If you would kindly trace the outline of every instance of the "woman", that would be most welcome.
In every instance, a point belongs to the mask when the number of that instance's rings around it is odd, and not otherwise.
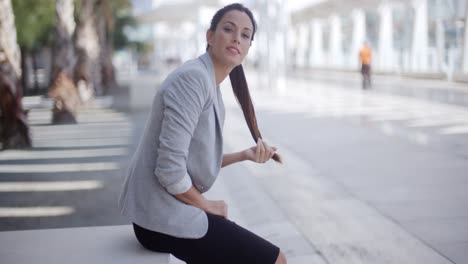
[[[257,127],[253,108],[241,64],[248,52],[256,30],[256,25],[251,11],[240,4],[231,4],[219,10],[213,18],[206,36],[208,44],[206,53],[196,59],[187,62],[168,76],[155,97],[150,115],[145,128],[143,136],[130,165],[129,175],[126,180],[119,204],[122,213],[131,219],[138,241],[149,250],[170,253],[188,263],[218,264],[235,263],[278,264],[287,262],[279,248],[227,219],[227,206],[224,201],[206,200],[202,194],[211,187],[219,172],[220,168],[240,161],[247,160],[263,163],[272,158],[280,163],[280,157],[275,153],[276,148],[268,146],[261,138]],[[239,152],[222,155],[222,129],[224,121],[224,107],[219,86],[229,73],[235,94],[242,108],[252,135],[257,142],[256,146]]]

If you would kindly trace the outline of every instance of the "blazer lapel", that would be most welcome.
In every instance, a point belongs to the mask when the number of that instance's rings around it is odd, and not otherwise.
[[[200,56],[200,58],[207,69],[208,73],[211,78],[213,90],[213,100],[214,98],[213,106],[215,111],[215,115],[216,119],[218,132],[222,135],[223,118],[222,118],[221,114],[221,110],[219,106],[221,102],[218,101],[223,99],[218,97],[218,93],[220,92],[216,90],[219,89],[216,85],[214,66],[211,60],[211,58],[207,51],[206,53]]]

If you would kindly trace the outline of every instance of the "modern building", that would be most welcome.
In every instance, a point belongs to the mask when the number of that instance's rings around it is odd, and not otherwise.
[[[364,41],[369,44],[373,52],[373,71],[381,73],[415,75],[427,78],[440,78],[450,80],[468,79],[468,29],[466,25],[468,18],[468,0],[284,0],[252,0],[239,1],[253,10],[258,21],[258,32],[246,63],[257,67],[260,73],[265,73],[269,82],[277,83],[279,77],[289,69],[301,68],[306,69],[320,69],[353,71],[359,69],[358,52]],[[151,61],[153,66],[157,67],[163,62],[167,64],[183,61],[196,56],[204,51],[206,47],[205,34],[215,10],[230,2],[221,0],[179,0],[175,1],[149,0],[134,0],[135,13],[142,24],[141,32],[155,45]]]

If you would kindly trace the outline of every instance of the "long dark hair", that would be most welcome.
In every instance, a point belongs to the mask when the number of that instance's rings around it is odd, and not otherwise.
[[[257,142],[259,138],[262,138],[261,134],[258,128],[254,107],[252,102],[242,64],[240,64],[231,71],[229,75],[234,94],[243,112],[247,124],[254,141]],[[228,12],[234,10],[240,11],[246,13],[250,19],[253,25],[253,30],[251,38],[251,41],[253,41],[257,26],[255,20],[251,11],[240,3],[235,3],[226,6],[217,11],[213,18],[212,18],[209,30],[215,32],[217,26],[224,15]],[[276,152],[271,158],[279,163],[283,163],[281,158]],[[209,44],[207,48],[208,51]]]

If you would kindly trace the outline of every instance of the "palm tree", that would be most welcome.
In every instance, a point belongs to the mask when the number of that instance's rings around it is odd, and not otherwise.
[[[48,93],[49,97],[54,99],[54,103],[52,123],[76,123],[76,110],[80,103],[79,95],[73,81],[73,72],[76,61],[73,42],[73,35],[75,28],[75,23],[73,14],[74,10],[74,5],[73,0],[56,0],[56,14],[55,37],[55,42],[53,52],[53,64],[51,78],[52,82]]]
[[[109,0],[100,0],[99,3],[99,9],[96,11],[101,14],[98,17],[98,30],[99,40],[101,48],[100,60],[102,77],[102,82],[103,92],[106,93],[110,90],[115,88],[117,85],[115,74],[115,70],[112,61],[112,55],[114,50],[112,34],[114,30],[114,19],[113,8]],[[117,1],[114,1],[113,4],[122,6],[123,4]]]
[[[2,149],[31,147],[31,140],[29,134],[29,130],[26,119],[26,114],[22,107],[21,101],[22,93],[20,82],[21,75],[20,56],[19,47],[17,43],[16,29],[14,21],[14,16],[11,4],[11,0],[0,0],[0,140],[2,144]]]
[[[101,86],[101,73],[99,65],[99,57],[101,49],[100,46],[98,33],[96,29],[96,15],[95,10],[97,6],[97,0],[82,0],[80,8],[79,7],[78,24],[76,29],[75,44],[75,49],[78,57],[74,72],[74,81],[79,86],[80,94],[80,95],[84,95],[82,91],[95,91],[99,94],[102,93]]]
[[[38,0],[34,1],[26,0],[11,0],[13,10],[15,17],[15,22],[17,33],[17,42],[19,45],[21,53],[22,77],[22,87],[24,91],[30,90],[28,78],[32,76],[35,94],[39,92],[39,83],[38,62],[39,57],[42,57],[42,62],[45,57],[40,55],[44,49],[50,45],[54,34],[53,33],[55,26],[55,19],[54,15],[55,7],[55,0]]]

